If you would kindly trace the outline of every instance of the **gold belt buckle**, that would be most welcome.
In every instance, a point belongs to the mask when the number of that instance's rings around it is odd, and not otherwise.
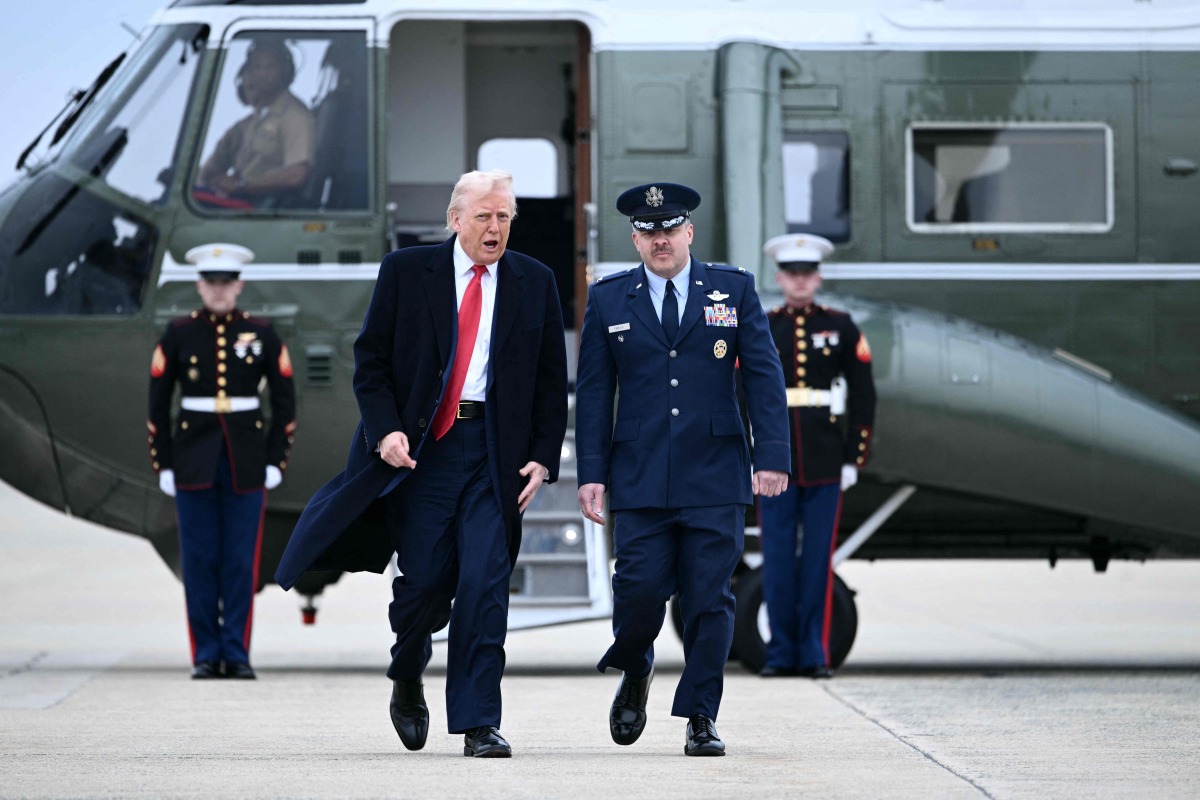
[[[215,400],[215,404],[214,409],[215,413],[224,414],[232,412],[232,405],[230,399],[227,397],[217,397]]]
[[[460,400],[456,408],[456,419],[465,419],[469,417],[463,416],[463,404]]]

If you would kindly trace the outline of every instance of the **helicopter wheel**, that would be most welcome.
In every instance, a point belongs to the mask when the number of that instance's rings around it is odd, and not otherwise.
[[[760,566],[743,575],[733,589],[737,602],[734,635],[734,647],[742,664],[752,672],[760,672],[766,661],[766,643],[770,637],[767,609],[763,600],[763,584],[762,571]],[[837,669],[844,662],[853,644],[857,630],[857,611],[853,591],[834,573],[833,598],[830,637],[830,667]]]

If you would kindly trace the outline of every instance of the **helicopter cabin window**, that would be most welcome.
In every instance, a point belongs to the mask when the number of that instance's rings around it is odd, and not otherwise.
[[[784,178],[784,205],[788,233],[807,233],[822,236],[836,243],[847,242],[850,238],[849,136],[843,132],[825,132],[805,133],[789,132],[784,135],[782,159]]]
[[[210,212],[362,210],[368,208],[367,44],[363,32],[256,31],[239,33],[228,44],[199,159],[193,178],[192,201]]]
[[[1103,232],[1111,229],[1113,218],[1112,151],[1111,129],[1107,125],[1090,123],[989,126],[944,124],[910,127],[909,134],[909,227],[921,232],[988,231],[1035,232]]]
[[[553,198],[558,196],[558,154],[553,143],[544,138],[516,139],[497,138],[489,140],[480,146],[477,161],[479,170],[486,171],[497,169],[512,173],[514,195],[519,198]]]

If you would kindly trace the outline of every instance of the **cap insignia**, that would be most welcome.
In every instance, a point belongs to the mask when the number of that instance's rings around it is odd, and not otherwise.
[[[657,208],[661,206],[664,201],[664,195],[661,189],[652,185],[645,193],[646,201],[649,206]]]

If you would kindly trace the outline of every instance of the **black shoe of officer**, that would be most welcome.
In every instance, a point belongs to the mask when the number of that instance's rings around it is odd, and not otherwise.
[[[233,679],[250,680],[256,679],[256,674],[253,668],[247,663],[231,663],[225,665],[225,677]]]
[[[686,732],[685,754],[689,756],[725,756],[725,745],[718,735],[712,720],[703,715],[694,715],[690,719]]]
[[[646,708],[649,688],[653,677],[653,667],[646,676],[639,679],[632,679],[626,672],[622,677],[610,709],[610,731],[613,741],[620,745],[631,745],[637,741],[644,729],[647,721]]]
[[[487,758],[507,758],[512,756],[511,746],[500,734],[497,728],[490,726],[480,726],[466,733],[464,741],[464,756]]]
[[[798,669],[795,674],[804,677],[815,679],[828,679],[834,677],[834,670],[827,666],[817,666],[813,667],[807,667]]]
[[[217,679],[223,677],[218,663],[203,661],[195,664],[192,669],[191,674],[191,679]]]
[[[419,678],[414,681],[394,681],[393,690],[390,702],[390,717],[402,743],[409,750],[414,751],[422,749],[426,743],[429,727],[429,711],[424,699],[422,682]]]
[[[778,667],[768,666],[763,667],[759,674],[762,678],[785,677],[797,676],[797,672],[794,668]]]

